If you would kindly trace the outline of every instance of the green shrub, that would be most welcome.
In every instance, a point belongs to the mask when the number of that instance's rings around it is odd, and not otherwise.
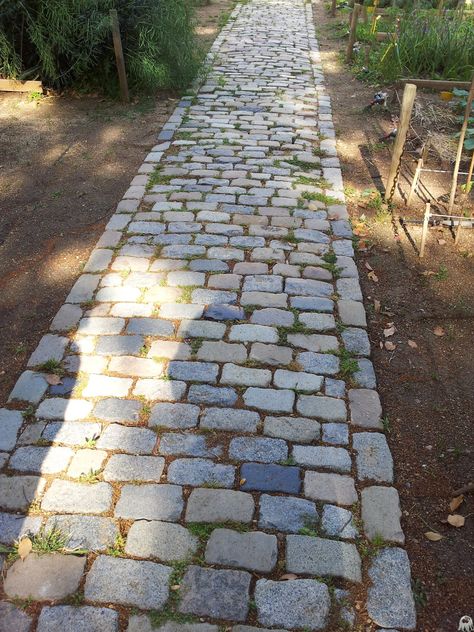
[[[199,53],[195,45],[191,4],[184,0],[10,0],[7,7],[0,5],[0,76],[16,78],[39,78],[47,85],[58,88],[70,85],[89,87],[99,86],[109,93],[117,90],[117,78],[110,26],[109,9],[116,8],[118,13],[128,78],[132,90],[150,92],[160,88],[182,88],[189,84],[199,65]]]

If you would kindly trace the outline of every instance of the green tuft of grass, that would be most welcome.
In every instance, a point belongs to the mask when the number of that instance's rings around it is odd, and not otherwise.
[[[37,366],[36,369],[45,373],[54,374],[60,376],[64,375],[64,370],[62,366],[61,362],[55,359],[50,359]]]

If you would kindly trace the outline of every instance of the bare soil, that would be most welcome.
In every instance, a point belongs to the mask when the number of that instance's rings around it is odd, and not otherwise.
[[[0,98],[0,271],[0,404],[4,402],[25,363],[67,295],[114,210],[146,154],[156,142],[156,136],[175,106],[176,95],[160,94],[152,98],[142,98],[127,106],[93,95],[84,96],[70,94],[31,100],[26,94],[2,92]],[[213,0],[211,4],[198,8],[196,14],[196,31],[199,43],[208,49],[219,30],[219,17],[234,6],[233,0]]]
[[[472,362],[474,343],[474,239],[472,230],[464,230],[457,247],[449,228],[430,228],[425,257],[418,257],[421,228],[419,224],[402,225],[400,218],[421,219],[425,201],[418,197],[407,210],[402,197],[409,191],[409,175],[414,163],[409,158],[404,162],[400,188],[395,195],[393,214],[387,213],[380,204],[377,190],[382,192],[390,163],[390,149],[379,140],[392,129],[390,112],[372,110],[369,114],[362,110],[380,87],[367,85],[357,80],[341,60],[340,51],[345,49],[345,40],[334,38],[334,25],[347,17],[330,18],[320,2],[315,8],[315,19],[328,89],[332,100],[338,147],[352,220],[359,238],[358,262],[369,321],[368,328],[389,441],[396,467],[396,485],[400,493],[407,550],[412,564],[413,586],[418,608],[418,632],[446,632],[456,630],[461,616],[474,614],[474,494],[465,494],[463,503],[455,513],[466,516],[465,526],[457,529],[446,523],[453,491],[474,480],[473,438],[474,420],[474,378]],[[423,173],[423,185],[437,197],[449,191],[449,177]],[[473,197],[463,200],[457,211],[473,211]],[[432,530],[444,536],[442,540],[432,543],[423,534]],[[386,339],[383,332],[392,322],[397,330]],[[385,348],[386,340],[396,345],[391,351]],[[377,280],[369,277],[371,267]],[[438,100],[437,95],[421,97]]]

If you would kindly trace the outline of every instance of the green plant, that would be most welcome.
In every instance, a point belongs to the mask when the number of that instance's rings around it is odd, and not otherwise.
[[[66,547],[67,537],[59,529],[53,528],[47,531],[43,526],[38,533],[31,538],[32,546],[33,551],[39,554],[51,553],[52,552],[61,551]]]
[[[100,471],[101,470],[96,470],[90,469],[89,472],[81,474],[81,475],[78,479],[80,483],[94,484],[98,482],[99,482],[100,478],[99,479]]]
[[[340,362],[340,369],[339,373],[340,377],[345,379],[350,378],[359,370],[359,366],[357,360],[354,358],[352,353],[343,348],[335,354],[339,356]]]
[[[125,539],[121,534],[117,534],[115,541],[113,546],[107,549],[107,554],[111,556],[118,557],[125,553]]]
[[[51,374],[55,374],[61,377],[64,373],[64,370],[62,366],[60,361],[54,359],[50,359],[37,366],[37,369],[40,371]]]
[[[332,196],[323,193],[317,192],[310,192],[306,191],[301,194],[300,199],[308,201],[318,201],[326,205],[331,205],[340,204],[340,200]]]
[[[438,281],[444,281],[448,279],[448,271],[447,267],[443,264],[442,263],[439,267],[437,272],[434,276],[434,278]]]

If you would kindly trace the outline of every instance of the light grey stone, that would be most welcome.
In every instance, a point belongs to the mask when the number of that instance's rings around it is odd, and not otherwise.
[[[189,428],[197,426],[199,411],[199,407],[194,405],[186,404],[159,403],[154,405],[151,411],[149,422],[149,426],[165,427],[179,429]]]
[[[170,521],[178,521],[181,515],[183,504],[182,491],[181,486],[161,484],[153,484],[131,485],[122,486],[120,497],[115,508],[115,516],[120,518],[129,519],[159,520]]]
[[[15,384],[8,399],[9,402],[15,400],[26,401],[34,404],[38,404],[48,388],[48,384],[43,374],[27,370],[22,373]]]
[[[251,494],[232,490],[202,489],[196,489],[192,491],[188,500],[185,518],[187,522],[206,522],[206,523],[231,521],[249,523],[252,519],[254,511],[254,501]]]
[[[38,516],[28,516],[6,513],[0,513],[0,543],[7,545],[10,545],[21,538],[24,534],[35,535],[41,528],[42,518]]]
[[[345,325],[357,327],[366,327],[367,325],[365,310],[362,302],[350,300],[340,300],[338,303],[338,311],[341,322]]]
[[[344,423],[325,423],[322,427],[322,440],[326,443],[337,445],[347,445],[349,442],[349,438],[348,425]]]
[[[149,400],[172,401],[179,401],[184,395],[187,386],[185,382],[171,380],[171,381],[156,379],[138,379],[133,394],[140,397],[141,396]]]
[[[233,487],[235,478],[235,467],[218,463],[205,459],[195,458],[197,459],[175,459],[169,466],[167,476],[168,482],[181,485],[190,485],[196,487],[207,484],[212,484],[221,487]]]
[[[303,352],[298,354],[296,359],[298,363],[304,370],[314,374],[325,375],[334,375],[338,373],[340,366],[339,359],[337,356],[330,354],[325,354],[309,352]]]
[[[181,582],[179,612],[202,616],[207,616],[217,619],[236,621],[246,621],[249,605],[249,591],[251,575],[247,572],[236,570],[219,570],[190,566]]]
[[[396,489],[392,487],[371,486],[363,489],[361,493],[362,507],[362,518],[364,525],[364,530],[368,538],[372,540],[377,537],[381,537],[385,540],[403,544],[405,539],[400,522],[401,512],[398,493]]]
[[[140,558],[153,558],[166,562],[186,560],[195,553],[200,541],[186,529],[180,525],[156,521],[135,521],[128,532],[125,552],[129,555]]]
[[[33,500],[41,495],[44,489],[46,481],[42,478],[35,476],[12,476],[0,475],[0,506],[5,509],[25,511],[28,510]]]
[[[353,523],[353,516],[351,512],[343,508],[332,505],[324,505],[321,521],[321,525],[325,533],[330,536],[334,536],[346,539],[354,539],[358,536],[358,532]]]
[[[334,291],[332,284],[326,282],[308,279],[288,278],[285,281],[285,292],[290,295],[324,297],[329,297]]]
[[[27,365],[29,367],[40,365],[50,360],[62,361],[63,356],[66,348],[69,343],[69,338],[63,337],[53,334],[47,334],[42,337],[37,347],[29,359]]]
[[[139,419],[142,406],[141,402],[133,400],[127,400],[115,398],[108,398],[99,401],[95,406],[93,412],[93,417],[110,422],[118,422],[136,424]]]
[[[107,518],[94,516],[74,515],[56,515],[49,517],[44,528],[46,532],[55,529],[60,531],[67,538],[66,542],[66,546],[71,549],[84,549],[94,551],[104,551],[109,547],[113,546],[119,531],[117,526],[111,518]]]
[[[361,581],[361,561],[355,544],[309,536],[290,535],[285,538],[287,543],[286,554],[286,567],[289,572],[309,574],[342,578],[356,583]]]
[[[253,437],[237,437],[231,440],[229,447],[229,458],[242,461],[253,461],[267,463],[277,462],[285,460],[288,456],[288,448],[285,442],[281,439]]]
[[[9,462],[10,469],[27,472],[50,474],[58,473],[66,469],[73,454],[71,448],[61,447],[39,447],[30,446],[26,447],[19,447],[13,454]]]
[[[104,431],[96,444],[99,449],[117,450],[134,454],[151,454],[155,446],[157,438],[155,433],[151,430],[143,428],[133,428],[124,426],[117,424],[110,424]]]
[[[223,387],[221,388],[208,385],[193,385],[189,388],[188,401],[193,403],[200,404],[230,406],[234,404],[237,400],[237,393],[233,388],[227,387]]]
[[[259,572],[268,573],[274,569],[277,559],[277,538],[273,535],[257,532],[240,533],[227,529],[215,529],[208,540],[205,553],[205,559],[207,563],[240,568]]]
[[[232,325],[229,335],[229,341],[258,342],[276,343],[278,340],[278,333],[275,328],[261,325],[248,324]]]
[[[207,437],[198,435],[174,433],[166,433],[161,436],[159,447],[160,453],[166,455],[183,455],[199,457],[206,457],[219,456],[222,452],[221,446],[207,446]]]
[[[55,553],[40,555],[36,553],[31,553],[23,560],[19,559],[8,569],[4,583],[4,591],[8,597],[20,599],[32,599],[36,601],[62,599],[77,591],[82,577],[86,561],[85,557],[66,555]]]
[[[356,328],[348,328],[342,331],[341,335],[345,347],[347,351],[358,356],[370,356],[370,341],[365,330]]]
[[[346,421],[346,409],[345,402],[340,399],[332,398],[321,396],[313,396],[299,395],[297,401],[296,410],[305,416],[318,418],[329,421]]]
[[[260,419],[258,413],[241,409],[229,408],[219,408],[206,408],[201,416],[200,425],[201,428],[242,432],[256,432]]]
[[[284,369],[279,369],[275,371],[274,378],[274,385],[280,388],[285,388],[294,389],[298,391],[313,392],[317,392],[321,389],[324,377],[302,372],[282,370]]]
[[[294,445],[292,455],[297,464],[309,467],[328,469],[339,472],[351,472],[351,460],[349,452],[343,448],[320,446],[310,446]]]
[[[356,491],[354,481],[350,476],[338,474],[313,472],[310,471],[305,473],[304,486],[304,495],[314,500],[319,500],[333,502],[344,505],[351,505],[358,500]]]
[[[38,622],[37,632],[56,632],[60,630],[64,632],[117,632],[119,628],[119,615],[117,611],[109,608],[103,608],[88,606],[73,606],[62,605],[51,607],[47,606],[42,609]]]
[[[252,324],[257,324],[269,326],[276,326],[291,327],[294,322],[294,316],[292,312],[275,308],[265,308],[263,309],[253,311],[252,315],[250,320]]]
[[[257,580],[255,592],[255,598],[257,610],[257,617],[260,624],[271,626],[281,626],[288,630],[305,628],[311,630],[320,630],[325,629],[328,620],[331,603],[328,588],[325,584],[311,579],[300,579],[284,581],[275,581],[264,579]]]
[[[375,557],[369,569],[369,577],[373,585],[368,589],[367,609],[368,615],[377,625],[385,627],[398,627],[402,629],[414,630],[416,626],[416,611],[411,586],[410,566],[407,553],[402,549],[394,547],[382,549]]]
[[[137,607],[141,609],[159,609],[163,607],[169,597],[169,579],[172,572],[171,568],[153,562],[103,556],[99,556],[93,563],[87,575],[84,591],[85,599],[100,603],[113,603]]]
[[[376,391],[368,389],[351,389],[348,394],[351,418],[351,422],[355,425],[367,428],[372,428],[381,429],[383,426],[381,421],[382,409],[379,396]]]
[[[17,434],[23,422],[23,418],[20,411],[4,409],[0,409],[0,451],[9,451],[13,449],[16,443],[17,438]]]
[[[292,349],[289,347],[284,347],[270,344],[254,343],[251,348],[250,359],[264,364],[277,365],[288,365],[292,360]]]
[[[301,417],[289,417],[281,416],[277,417],[267,416],[264,423],[264,434],[289,441],[303,443],[309,443],[319,439],[321,425],[316,421],[312,419]]]
[[[112,489],[109,484],[105,483],[85,484],[58,479],[55,479],[45,494],[41,506],[44,511],[99,514],[109,510],[112,502]]]
[[[295,396],[294,392],[290,390],[283,390],[267,389],[251,387],[246,390],[243,397],[246,406],[260,409],[271,412],[292,412]]]
[[[393,482],[393,460],[385,436],[380,433],[370,433],[362,432],[353,434],[353,446],[357,453],[356,460],[357,471],[359,480],[374,480],[378,482]]]
[[[271,371],[264,369],[258,369],[243,367],[234,364],[228,363],[224,365],[220,382],[223,384],[233,384],[247,386],[254,386],[258,387],[263,386],[267,386],[271,383],[272,376]]]
[[[168,376],[173,379],[197,382],[202,382],[215,383],[219,368],[217,364],[213,363],[198,362],[178,361],[170,361],[168,367]]]
[[[214,362],[234,362],[239,363],[244,362],[247,358],[247,350],[243,344],[229,344],[221,341],[217,342],[212,342],[204,341],[197,353],[197,359]]]
[[[29,632],[32,628],[32,618],[25,612],[21,609],[16,607],[11,603],[4,601],[0,601],[0,632]]]
[[[112,454],[104,470],[103,474],[104,480],[113,482],[122,481],[136,481],[159,482],[162,475],[165,463],[165,459],[158,456],[140,456],[121,454]]]
[[[301,529],[313,525],[318,517],[315,505],[313,502],[300,498],[267,495],[263,494],[260,499],[260,512],[258,526],[263,529],[273,529],[279,531],[293,533],[298,533]]]

